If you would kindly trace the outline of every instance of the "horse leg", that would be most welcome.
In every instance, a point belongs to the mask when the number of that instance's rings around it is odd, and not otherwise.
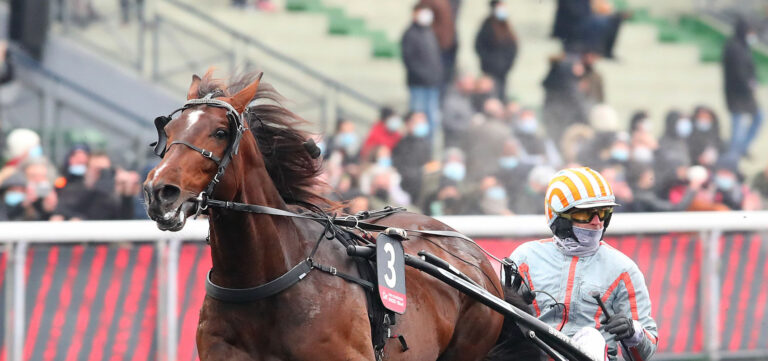
[[[464,360],[471,361],[483,359],[496,342],[503,322],[503,317],[488,307],[480,303],[474,302],[462,313],[457,322],[451,342],[438,359],[440,361],[453,361]]]

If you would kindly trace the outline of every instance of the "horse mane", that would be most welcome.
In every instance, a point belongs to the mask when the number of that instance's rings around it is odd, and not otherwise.
[[[329,200],[318,193],[328,186],[318,177],[322,172],[322,161],[312,157],[304,145],[310,134],[298,128],[310,123],[282,105],[284,99],[273,86],[262,81],[255,96],[243,114],[262,154],[266,169],[277,190],[286,203],[295,203],[299,201],[314,203],[332,207],[336,206],[335,202]],[[203,77],[198,90],[198,98],[211,94],[215,97],[228,97],[234,95],[257,79],[258,73],[247,73],[232,77],[227,85],[219,79],[214,79],[209,72]]]

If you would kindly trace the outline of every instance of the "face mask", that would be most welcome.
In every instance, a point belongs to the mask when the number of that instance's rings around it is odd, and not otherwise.
[[[646,147],[635,147],[632,152],[632,156],[633,160],[638,162],[645,163],[651,163],[653,160],[653,154],[652,150]]]
[[[677,121],[676,126],[676,131],[678,136],[682,138],[686,138],[691,134],[692,130],[692,125],[690,120],[685,118]]]
[[[392,159],[389,157],[381,157],[377,159],[377,166],[382,168],[386,168],[391,167],[392,163]]]
[[[28,157],[31,158],[39,158],[43,156],[43,151],[41,146],[39,145],[37,145],[29,150],[28,153]]]
[[[432,10],[428,9],[422,9],[417,13],[417,17],[416,21],[418,25],[426,27],[431,25],[433,21],[433,14]]]
[[[574,226],[572,228],[576,240],[570,237],[562,240],[557,237],[554,237],[556,243],[566,256],[590,256],[594,254],[599,247],[603,232],[603,228],[595,230],[587,229]]]
[[[79,164],[77,165],[69,165],[68,170],[69,174],[77,176],[82,176],[86,173],[87,166],[83,164]]]
[[[517,167],[519,163],[519,161],[517,157],[511,156],[507,156],[499,158],[499,166],[504,169],[513,169]]]
[[[499,20],[503,21],[507,19],[508,17],[508,12],[506,8],[507,7],[499,6],[494,8],[494,16]]]
[[[355,153],[358,145],[357,135],[353,133],[342,133],[337,136],[337,141],[339,146],[345,149],[348,154],[352,154]]]
[[[611,152],[611,158],[620,162],[625,162],[628,160],[629,156],[628,151],[625,149],[613,149]]]
[[[732,178],[719,176],[715,176],[715,183],[718,189],[725,190],[729,190],[733,188],[735,184],[735,180]]]
[[[500,186],[495,186],[486,190],[486,195],[489,199],[496,200],[502,200],[506,198],[506,192],[504,188]]]
[[[402,126],[402,120],[400,117],[394,116],[389,118],[388,118],[386,122],[386,127],[388,131],[393,132],[397,132]]]
[[[4,199],[5,203],[9,206],[13,207],[18,205],[22,202],[23,202],[25,198],[25,194],[21,192],[13,191],[9,191],[5,193]]]
[[[537,120],[534,118],[527,118],[529,119],[524,119],[519,122],[517,126],[519,130],[523,133],[528,134],[533,134],[537,131],[538,125]]]
[[[708,120],[697,120],[696,123],[696,127],[699,131],[704,132],[705,132],[709,131],[712,127],[712,123],[711,121],[707,119]]]
[[[463,180],[466,174],[466,169],[464,164],[457,162],[449,162],[444,165],[443,170],[443,174],[445,177],[454,181],[459,182]]]
[[[759,41],[759,39],[757,35],[753,33],[751,33],[746,36],[747,45],[752,46],[756,45]]]
[[[413,135],[418,138],[422,138],[427,136],[429,132],[429,128],[428,124],[424,123],[420,123],[414,127],[413,130]]]

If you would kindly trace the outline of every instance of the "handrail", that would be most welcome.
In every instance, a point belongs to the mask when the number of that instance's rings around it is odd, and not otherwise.
[[[109,109],[113,109],[116,113],[120,113],[124,117],[139,126],[147,128],[151,125],[145,118],[117,103],[98,94],[93,92],[47,68],[20,49],[14,44],[9,44],[8,50],[12,57],[14,65],[20,65],[72,90],[77,93]]]
[[[176,0],[163,0],[166,2],[182,10],[203,20],[234,37],[256,47],[293,68],[302,72],[322,82],[330,85],[339,91],[354,98],[367,105],[378,108],[381,105],[373,99],[352,88],[329,77],[316,70],[305,65],[299,61],[274,49],[262,42],[248,35],[242,33],[227,24],[216,19],[194,7]]]

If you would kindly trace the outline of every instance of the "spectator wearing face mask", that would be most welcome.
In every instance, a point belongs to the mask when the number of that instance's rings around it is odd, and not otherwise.
[[[527,179],[528,174],[533,167],[530,163],[524,163],[521,154],[521,147],[516,139],[512,138],[508,138],[504,145],[503,151],[497,159],[499,167],[496,177],[504,187],[510,200],[514,200],[524,189],[524,184],[521,180]]]
[[[376,155],[374,161],[361,175],[360,180],[360,190],[365,194],[371,195],[371,202],[373,209],[380,209],[387,205],[402,206],[411,209],[411,200],[409,195],[401,187],[402,178],[392,163],[391,150],[385,146],[379,146],[376,150]]]
[[[480,183],[480,197],[478,203],[478,207],[480,214],[487,215],[511,215],[513,214],[508,205],[509,200],[505,189],[495,177],[490,176],[482,179]]]
[[[403,135],[400,133],[403,127],[403,122],[401,117],[395,113],[393,109],[389,107],[383,107],[380,112],[379,121],[372,126],[367,138],[361,148],[360,155],[362,159],[368,159],[371,152],[381,146],[387,147],[391,151]]]
[[[547,151],[545,141],[539,134],[539,123],[535,111],[528,108],[524,108],[519,113],[519,115],[514,122],[514,129],[513,133],[515,137],[519,142],[527,162],[530,163],[540,164],[546,156]]]
[[[402,176],[401,187],[410,195],[412,200],[418,200],[421,195],[424,166],[431,160],[431,143],[428,137],[429,133],[429,127],[424,113],[414,112],[409,115],[407,121],[407,133],[394,148],[392,152],[392,160],[394,166]]]
[[[693,122],[694,126],[691,135],[688,139],[688,145],[691,159],[694,164],[704,165],[699,160],[705,152],[715,150],[715,159],[726,149],[720,135],[718,118],[712,109],[704,106],[698,106],[693,113]],[[708,153],[704,158],[712,158]]]
[[[727,106],[730,113],[732,122],[731,131],[731,140],[729,150],[731,156],[737,158],[745,155],[752,141],[757,134],[763,121],[763,116],[756,101],[755,92],[757,85],[757,76],[751,48],[758,40],[756,34],[743,17],[738,17],[734,29],[734,35],[726,42],[723,52],[722,64],[724,73],[724,88]]]
[[[441,77],[441,82],[440,86],[441,90],[447,88],[447,86],[453,79],[457,49],[457,42],[455,18],[456,14],[450,0],[420,0],[419,4],[431,10],[433,14],[433,20],[431,23],[431,27],[436,37],[439,47],[443,73]]]
[[[24,199],[21,204],[24,210],[23,220],[40,221],[49,220],[58,203],[58,198],[56,193],[53,188],[52,181],[54,177],[52,168],[48,161],[44,158],[31,158],[26,160],[20,167],[26,181],[26,185]]]
[[[518,46],[517,38],[511,26],[508,21],[509,16],[508,9],[504,1],[498,0],[490,0],[491,13],[484,21],[475,38],[475,50],[480,60],[481,70],[493,78],[496,86],[496,94],[499,99],[506,100],[506,92],[507,76],[513,65],[517,54]]]
[[[27,183],[23,173],[17,172],[4,180],[0,186],[0,193],[2,196],[2,204],[0,204],[0,221],[17,221],[24,220],[25,216],[27,213],[24,205],[27,192]]]
[[[630,135],[630,158],[634,163],[651,164],[654,159],[654,153],[658,147],[658,142],[652,132],[652,124],[645,111],[637,111],[631,116],[629,129]]]
[[[683,172],[691,165],[690,154],[688,147],[688,141],[693,129],[693,125],[689,118],[685,116],[677,110],[672,110],[667,113],[665,120],[665,127],[663,135],[659,142],[659,146],[654,155],[654,171],[658,179],[657,184],[657,193],[661,198],[669,197],[669,190],[674,186],[676,182],[685,181],[685,176],[678,173]]]
[[[57,188],[63,188],[73,184],[82,182],[87,169],[88,160],[90,156],[90,147],[86,144],[77,144],[72,146],[66,156],[65,161],[59,171],[63,180],[57,180]]]
[[[714,201],[725,205],[732,210],[742,210],[744,202],[749,191],[742,181],[742,177],[737,168],[739,166],[725,157],[717,162],[713,178],[715,190]]]
[[[441,57],[441,49],[432,26],[434,18],[434,11],[428,6],[420,2],[414,8],[412,25],[408,28],[403,36],[401,44],[402,50],[402,58],[406,69],[408,86],[410,97],[410,111],[424,112],[428,120],[428,135],[433,133],[440,121],[440,87],[443,82],[443,63]]]
[[[457,77],[454,86],[448,89],[445,95],[442,108],[443,120],[444,141],[445,147],[464,147],[466,133],[470,126],[470,122],[475,112],[473,107],[471,98],[475,88],[475,80],[470,74],[464,74]]]
[[[463,192],[466,186],[466,169],[464,152],[457,148],[449,148],[445,150],[443,162],[437,178],[433,179],[434,191],[428,194],[424,200],[424,209],[431,214],[435,215],[458,214],[464,210],[464,207],[457,203],[461,201]]]
[[[346,165],[352,163],[358,163],[359,160],[360,140],[355,130],[355,125],[351,121],[344,119],[340,119],[337,123],[336,132],[329,144],[328,147],[329,154],[336,152],[339,152],[343,157],[342,165]]]

